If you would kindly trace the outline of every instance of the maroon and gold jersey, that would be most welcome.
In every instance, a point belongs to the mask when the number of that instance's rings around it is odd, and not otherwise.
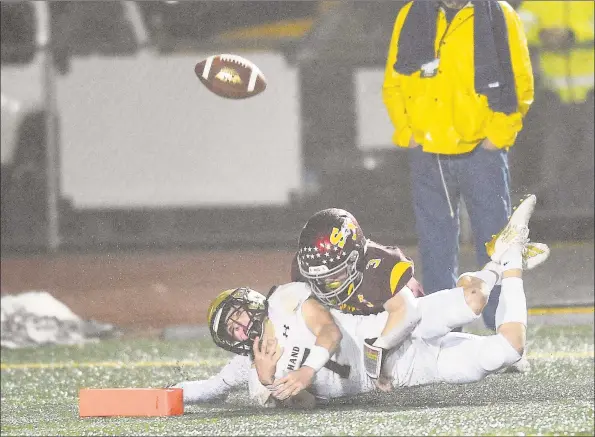
[[[339,309],[344,312],[359,315],[374,314],[384,311],[383,304],[405,286],[411,289],[416,298],[424,295],[422,286],[414,277],[414,262],[409,258],[396,246],[384,246],[369,240],[368,241],[363,264],[364,268],[363,281],[348,301],[340,305]],[[300,273],[297,262],[297,253],[293,258],[291,270],[291,281],[296,282],[307,282]]]

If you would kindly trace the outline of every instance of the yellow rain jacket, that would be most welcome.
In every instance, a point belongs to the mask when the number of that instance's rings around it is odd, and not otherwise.
[[[510,51],[519,107],[517,112],[508,115],[491,111],[486,96],[476,93],[474,83],[474,26],[473,19],[474,9],[471,3],[460,10],[449,26],[441,9],[438,18],[435,44],[436,56],[441,61],[435,77],[421,78],[419,70],[409,76],[398,74],[393,67],[398,55],[398,42],[401,30],[412,3],[403,6],[396,19],[388,52],[383,87],[383,99],[395,130],[392,141],[398,146],[407,148],[412,134],[417,143],[422,144],[424,152],[446,154],[460,154],[469,152],[486,137],[499,148],[507,148],[513,145],[518,133],[522,128],[522,120],[534,100],[533,73],[523,26],[514,9],[506,2],[500,0],[508,29]]]
[[[595,57],[594,42],[594,16],[595,4],[591,1],[524,1],[519,10],[519,14],[524,22],[529,44],[539,49],[539,59],[544,87],[558,94],[563,102],[581,102],[585,100],[588,93],[594,86]],[[540,38],[540,32],[545,29],[557,29],[571,29],[575,38],[575,46],[569,50],[559,51],[548,50],[543,47]]]

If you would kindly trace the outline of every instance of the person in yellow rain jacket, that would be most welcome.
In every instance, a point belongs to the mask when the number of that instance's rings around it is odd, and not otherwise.
[[[394,127],[393,141],[396,146],[408,149],[412,195],[424,290],[429,293],[454,287],[458,276],[459,226],[459,204],[462,197],[469,214],[474,237],[477,261],[481,266],[489,261],[485,245],[506,223],[511,211],[508,153],[523,125],[523,119],[533,101],[533,73],[526,38],[521,20],[511,5],[503,1],[427,1],[415,0],[404,5],[397,15],[387,56],[383,88],[383,100]],[[484,324],[492,329],[500,291],[496,286],[483,313]]]
[[[584,211],[592,216],[593,206],[593,158],[594,143],[593,126],[593,91],[595,79],[594,18],[595,4],[591,1],[524,1],[518,11],[524,23],[530,48],[536,52],[539,68],[538,92],[536,97],[537,119],[541,128],[540,142],[542,151],[541,173],[546,178],[540,185],[547,208],[562,208],[568,213],[572,211]]]

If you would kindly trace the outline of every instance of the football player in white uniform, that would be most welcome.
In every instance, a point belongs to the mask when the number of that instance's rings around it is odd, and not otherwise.
[[[519,360],[524,347],[527,314],[521,271],[529,266],[523,256],[528,234],[527,224],[535,204],[535,196],[530,196],[518,208],[505,229],[495,237],[490,248],[492,260],[482,271],[462,274],[455,289],[442,291],[416,300],[420,317],[413,332],[396,347],[389,350],[376,347],[370,339],[380,335],[388,317],[386,312],[373,315],[351,315],[327,309],[311,296],[310,288],[305,283],[291,283],[275,288],[267,300],[258,292],[245,288],[228,290],[220,294],[211,305],[208,318],[212,336],[216,344],[235,353],[252,356],[255,366],[250,375],[250,389],[252,396],[264,405],[292,399],[305,401],[300,406],[313,406],[312,397],[304,389],[323,399],[352,395],[373,390],[375,386],[370,376],[379,372],[386,381],[386,389],[395,386],[410,386],[439,382],[462,383],[477,381]],[[449,332],[455,327],[469,323],[479,317],[493,286],[501,280],[503,289],[497,314],[498,334],[485,336]],[[192,386],[182,384],[185,400],[192,397]],[[547,253],[532,260],[533,267],[547,259]]]
[[[353,395],[374,390],[374,381],[368,376],[379,370],[390,386],[405,387],[439,382],[464,383],[479,381],[486,376],[521,359],[526,340],[527,311],[522,278],[524,246],[528,243],[528,221],[535,205],[535,196],[530,196],[518,208],[505,229],[496,236],[490,247],[492,261],[482,271],[461,274],[457,287],[417,299],[418,310],[421,315],[412,333],[398,346],[390,350],[375,347],[368,339],[380,335],[388,317],[386,312],[373,315],[350,315],[326,308],[311,296],[311,289],[305,283],[290,283],[273,289],[268,298],[249,288],[227,289],[215,299],[209,310],[209,325],[215,343],[225,349],[241,354],[253,354],[255,366],[250,387],[252,397],[264,405],[299,396],[305,388],[313,395],[325,399]],[[452,328],[469,323],[479,317],[494,285],[499,282],[503,285],[497,315],[498,334],[487,336],[450,332]]]

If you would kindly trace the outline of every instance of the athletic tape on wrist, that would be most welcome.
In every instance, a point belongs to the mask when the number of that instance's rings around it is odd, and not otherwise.
[[[330,358],[330,354],[328,350],[321,346],[316,345],[312,347],[312,348],[306,360],[304,361],[303,366],[307,366],[313,368],[317,372],[325,365]]]
[[[365,371],[368,376],[373,379],[378,379],[380,376],[382,366],[385,355],[386,350],[381,347],[375,345],[378,339],[371,338],[364,340],[364,365]]]
[[[382,336],[380,336],[373,342],[373,346],[375,346],[383,349],[387,349],[391,348],[391,345],[386,337]]]

